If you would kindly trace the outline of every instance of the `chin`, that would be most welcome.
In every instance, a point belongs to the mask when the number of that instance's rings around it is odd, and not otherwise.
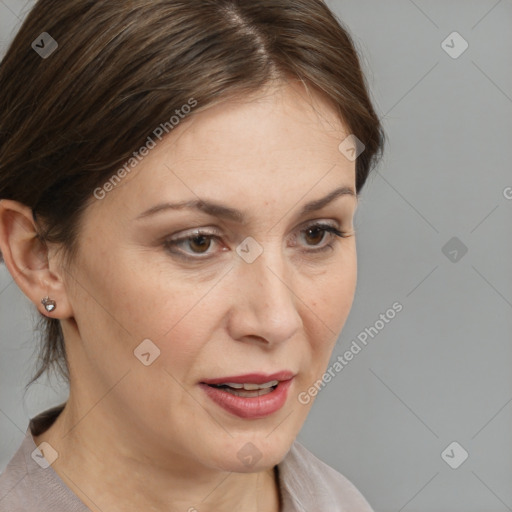
[[[284,459],[294,440],[293,435],[282,432],[280,436],[275,433],[263,432],[259,435],[249,431],[247,434],[238,434],[226,440],[224,444],[216,443],[214,448],[215,452],[216,466],[225,471],[244,473],[250,473],[268,470],[278,464]]]

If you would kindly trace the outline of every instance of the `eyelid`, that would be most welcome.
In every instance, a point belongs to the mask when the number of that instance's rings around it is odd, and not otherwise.
[[[187,240],[196,236],[208,236],[222,238],[220,237],[225,237],[225,232],[215,227],[211,227],[209,228],[195,228],[191,230],[182,232],[178,234],[171,237],[166,237],[164,241],[167,242],[178,242],[182,241]]]

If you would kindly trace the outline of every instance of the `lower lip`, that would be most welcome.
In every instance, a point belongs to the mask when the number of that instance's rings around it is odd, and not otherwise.
[[[252,419],[263,418],[276,412],[283,407],[287,399],[288,391],[293,379],[293,378],[286,381],[281,381],[276,388],[276,389],[269,393],[261,396],[247,398],[234,395],[222,389],[209,386],[203,383],[199,383],[201,387],[212,400],[227,411],[239,417],[246,419]]]

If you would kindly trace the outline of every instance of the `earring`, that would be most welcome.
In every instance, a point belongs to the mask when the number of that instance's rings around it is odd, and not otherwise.
[[[47,295],[46,297],[41,300],[41,302],[44,306],[47,312],[51,312],[55,310],[56,308],[56,302],[48,297]]]

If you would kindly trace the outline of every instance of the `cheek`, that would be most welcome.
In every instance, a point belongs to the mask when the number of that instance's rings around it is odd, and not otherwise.
[[[168,307],[168,303],[179,303],[178,297],[183,294],[177,289],[172,297],[171,288],[165,285],[153,269],[140,269],[140,262],[136,265],[133,257],[116,250],[117,244],[113,243],[108,247],[96,247],[92,250],[83,254],[72,284],[72,298],[75,318],[84,347],[92,359],[99,361],[105,358],[116,363],[118,367],[130,366],[136,360],[133,353],[134,349],[146,338],[157,338],[162,331],[169,330],[179,312],[172,308]],[[166,309],[166,315],[161,314]]]
[[[326,272],[310,283],[303,296],[309,298],[307,303],[314,313],[311,321],[319,326],[317,330],[322,337],[337,337],[342,329],[346,321],[353,303],[357,280],[357,262],[354,254],[351,258],[345,257],[340,264],[334,265]]]
[[[183,275],[154,264],[149,257],[145,257],[137,251],[123,253],[119,251],[118,255],[112,252],[99,263],[92,262],[84,271],[90,286],[93,302],[92,307],[99,316],[108,319],[124,328],[124,337],[131,336],[133,341],[149,338],[159,339],[168,332],[194,307],[195,299],[194,292]]]
[[[119,265],[111,279],[111,289],[106,292],[106,302],[110,304],[115,312],[116,318],[124,328],[109,332],[118,338],[118,350],[126,351],[129,361],[134,361],[133,352],[143,340],[149,339],[154,343],[160,352],[154,364],[155,368],[166,369],[180,381],[184,380],[197,359],[203,346],[211,336],[218,323],[222,307],[221,286],[215,288],[214,283],[199,283],[189,278],[182,272],[176,272],[151,266],[137,268],[133,265],[127,265],[129,270],[123,270],[124,265]]]
[[[357,262],[355,251],[346,252],[325,274],[318,276],[309,283],[307,294],[303,293],[303,297],[309,298],[303,302],[309,307],[304,307],[304,325],[305,335],[308,341],[309,356],[305,368],[307,368],[301,380],[299,388],[303,391],[307,389],[323,375],[339,336],[350,312],[354,297],[357,279]]]

